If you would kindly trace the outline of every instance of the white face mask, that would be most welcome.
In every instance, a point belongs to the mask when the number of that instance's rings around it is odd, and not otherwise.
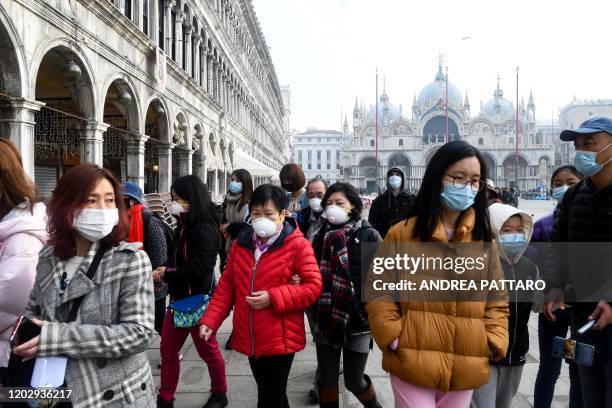
[[[318,214],[319,213],[321,213],[322,209],[321,204],[322,200],[319,198],[313,198],[309,200],[309,205],[314,212]]]
[[[266,217],[259,217],[251,221],[251,225],[256,235],[262,238],[267,238],[271,237],[276,234],[278,228],[278,224]]]
[[[173,215],[178,217],[181,213],[189,212],[182,206],[182,205],[175,201],[174,200],[171,204],[169,209],[172,214]]]
[[[401,187],[402,179],[401,177],[396,175],[393,175],[389,177],[388,180],[390,187],[396,189]]]
[[[338,205],[333,204],[326,207],[323,217],[327,219],[331,224],[336,225],[341,225],[347,222],[349,218],[349,216],[346,210]]]
[[[91,209],[85,208],[74,218],[73,225],[77,232],[84,238],[91,242],[96,242],[102,239],[111,233],[113,229],[119,222],[119,218],[118,209]]]

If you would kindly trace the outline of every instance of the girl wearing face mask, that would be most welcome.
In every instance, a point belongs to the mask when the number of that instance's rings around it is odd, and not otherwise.
[[[510,298],[508,324],[508,332],[509,344],[505,357],[498,361],[491,361],[489,369],[489,379],[487,383],[474,391],[471,408],[509,408],[519,386],[525,361],[525,356],[529,348],[529,342],[528,323],[532,308],[533,292],[529,291],[509,291]],[[488,209],[492,229],[499,248],[500,259],[504,275],[504,279],[518,281],[537,280],[538,276],[538,269],[535,263],[524,255],[531,237],[533,229],[533,220],[528,214],[514,207],[499,203],[494,203]]]
[[[542,312],[538,317],[538,333],[540,356],[539,368],[534,389],[534,408],[549,408],[552,402],[556,382],[560,373],[562,360],[551,356],[554,336],[565,337],[570,328],[571,314],[569,309],[558,309],[554,311],[555,321],[549,321]],[[558,168],[553,172],[551,180],[552,197],[557,203],[554,211],[536,221],[531,242],[538,242],[545,243],[551,241],[553,227],[558,215],[558,206],[568,189],[581,181],[584,177],[574,166],[566,165]],[[583,402],[577,365],[570,363],[569,368],[570,381],[569,404],[570,408],[582,408]],[[537,244],[533,246],[536,251],[536,256],[532,258],[537,264],[541,272],[544,270],[547,252],[544,244]]]
[[[226,267],[211,301],[200,323],[200,334],[203,339],[210,341],[234,306],[232,348],[248,357],[258,391],[258,408],[284,408],[289,406],[286,393],[287,380],[295,353],[305,347],[304,309],[313,303],[321,291],[321,276],[310,243],[306,240],[293,219],[284,216],[284,192],[278,187],[266,184],[254,190],[250,203],[250,214],[251,226],[241,232],[231,248]],[[294,285],[291,277],[297,273],[302,283]]]
[[[158,398],[158,407],[172,407],[180,373],[179,353],[188,335],[192,336],[197,352],[207,365],[211,381],[211,396],[203,407],[208,408],[218,408],[227,406],[227,387],[224,360],[215,336],[206,342],[199,337],[197,324],[192,327],[176,327],[174,321],[171,304],[197,295],[212,295],[215,284],[214,270],[217,255],[221,245],[221,238],[218,219],[206,188],[200,179],[193,174],[177,178],[171,188],[173,201],[171,209],[179,221],[175,234],[174,250],[169,254],[168,266],[158,268],[154,273],[154,280],[167,282],[170,296],[171,307],[167,310],[162,330],[160,347],[161,359],[161,383]]]
[[[481,293],[490,301],[389,301],[382,292],[372,296],[366,307],[373,336],[383,353],[383,368],[390,373],[391,383],[397,407],[442,407],[469,408],[473,390],[485,384],[489,377],[489,361],[498,361],[506,355],[508,344],[508,305],[506,300],[498,300],[502,294],[490,292]],[[464,141],[452,141],[440,147],[429,161],[414,205],[406,215],[406,220],[396,224],[388,231],[383,244],[391,247],[411,242],[492,242],[492,235],[486,210],[487,206],[484,182],[488,176],[485,159],[477,149]],[[498,256],[489,256],[482,272],[490,279],[503,279]]]
[[[313,307],[313,316],[315,329],[314,338],[316,345],[319,374],[319,402],[321,407],[338,407],[339,401],[338,379],[340,368],[340,358],[343,353],[345,387],[354,394],[365,407],[374,408],[382,407],[377,399],[372,382],[364,372],[368,356],[373,344],[367,314],[361,299],[361,243],[376,243],[383,241],[377,231],[366,221],[361,218],[362,202],[354,187],[345,183],[334,183],[327,191],[322,201],[324,210],[322,216],[327,221],[319,230],[314,239],[313,245],[323,280],[323,292]]]
[[[241,169],[237,169],[232,173],[231,178],[226,196],[222,205],[223,213],[223,217],[221,221],[221,230],[227,237],[225,248],[225,254],[228,255],[232,244],[242,230],[247,226],[248,214],[248,204],[253,193],[253,185],[251,175],[247,170]],[[220,269],[222,270],[225,262],[223,262]]]
[[[14,348],[14,353],[27,359],[44,359],[57,368],[48,380],[61,382],[62,373],[67,387],[73,390],[71,401],[74,406],[100,407],[109,405],[155,407],[154,388],[146,350],[154,337],[153,288],[150,263],[146,253],[133,244],[121,242],[128,232],[128,216],[124,204],[120,185],[109,171],[92,164],[82,164],[71,169],[60,179],[48,205],[49,244],[40,252],[36,278],[25,315],[41,328],[40,336]]]

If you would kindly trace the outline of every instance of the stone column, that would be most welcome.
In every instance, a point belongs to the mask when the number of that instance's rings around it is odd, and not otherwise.
[[[214,193],[216,197],[218,197],[220,192],[219,191],[219,186],[218,169],[215,169],[214,172]]]
[[[200,45],[201,41],[201,37],[196,33],[192,38],[193,43],[192,44],[195,50],[195,54],[194,55],[195,59],[194,64],[194,71],[192,74],[193,79],[199,84],[200,82],[199,80],[201,72],[200,71],[201,52]]]
[[[22,98],[16,98],[3,103],[0,107],[0,137],[7,137],[15,146],[21,155],[24,169],[30,178],[34,181],[35,145],[35,114],[46,104],[38,101],[33,101]]]
[[[157,149],[158,151],[158,188],[160,193],[170,192],[170,190],[172,179],[172,164],[173,144],[160,144]]]
[[[192,47],[192,40],[193,42],[192,36],[193,28],[190,24],[185,27],[186,32],[185,39],[185,64],[184,71],[190,76],[194,75],[191,71],[192,65],[191,67]]]
[[[160,11],[158,5],[158,1],[154,0],[149,0],[149,11],[150,9],[149,18],[149,38],[153,41],[156,46],[159,44],[158,38],[159,34],[159,31],[157,26],[159,21],[159,13]]]
[[[212,96],[213,94],[213,72],[212,55],[212,51],[207,49],[207,53],[205,57],[206,79],[205,85],[207,93]]]
[[[173,154],[179,154],[179,177],[182,176],[188,175],[192,173],[192,151],[180,148],[174,150]]]
[[[143,19],[144,5],[144,1],[142,0],[135,0],[133,12],[133,21],[136,25],[138,27],[143,31],[142,21]]]
[[[103,135],[110,125],[102,122],[90,121],[85,124],[84,133],[80,139],[80,157],[81,163],[94,163],[102,167],[103,165]]]
[[[184,13],[180,10],[176,15],[175,37],[176,39],[176,51],[175,53],[176,59],[175,61],[180,67],[182,63],[182,52],[183,48],[182,43],[182,26],[184,18]]]
[[[127,181],[138,184],[142,188],[144,188],[145,176],[145,143],[149,138],[149,136],[143,135],[132,135],[128,140],[126,149],[127,171]]]
[[[166,0],[165,28],[164,33],[166,37],[165,43],[166,45],[165,53],[171,57],[172,43],[172,32],[171,34],[172,26],[172,9],[175,4],[175,0]]]

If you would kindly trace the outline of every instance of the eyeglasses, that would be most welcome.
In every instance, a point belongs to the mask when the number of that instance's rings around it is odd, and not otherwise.
[[[466,180],[462,177],[457,177],[446,174],[444,175],[453,179],[453,186],[456,188],[463,188],[469,184],[472,191],[477,192],[481,191],[485,187],[485,183],[479,180]]]

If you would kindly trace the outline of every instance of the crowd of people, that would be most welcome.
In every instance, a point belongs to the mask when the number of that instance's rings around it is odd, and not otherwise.
[[[517,208],[516,194],[496,188],[488,179],[486,161],[478,149],[460,140],[441,145],[428,164],[419,191],[407,193],[404,173],[399,167],[388,170],[386,190],[373,200],[366,218],[362,199],[353,185],[340,182],[330,185],[320,177],[307,181],[299,164],[286,164],[280,172],[281,187],[265,183],[254,188],[250,172],[239,168],[232,173],[223,205],[215,206],[206,185],[195,175],[180,176],[172,183],[170,211],[178,222],[175,230],[148,209],[138,184],[120,183],[109,171],[94,164],[81,164],[64,173],[46,207],[37,200],[36,188],[23,169],[19,153],[9,141],[0,138],[0,381],[3,386],[29,386],[42,364],[55,368],[48,384],[72,388],[71,402],[57,405],[80,407],[173,407],[180,373],[181,349],[189,334],[210,375],[211,390],[204,408],[228,407],[226,366],[215,334],[232,313],[232,333],[225,347],[247,356],[257,390],[257,408],[288,408],[287,384],[294,357],[306,346],[305,313],[316,349],[317,367],[309,397],[321,407],[340,407],[339,375],[344,375],[344,386],[367,408],[383,407],[365,367],[375,342],[383,353],[383,369],[388,372],[396,407],[409,408],[509,408],[519,386],[529,346],[528,320],[537,311],[540,364],[535,386],[535,408],[550,407],[562,362],[552,351],[555,336],[575,339],[594,348],[592,362],[577,364],[566,354],[571,376],[569,407],[612,407],[612,298],[565,304],[577,274],[568,258],[584,260],[590,256],[571,247],[562,253],[529,243],[558,242],[612,242],[612,119],[594,116],[575,130],[564,131],[560,138],[576,145],[575,166],[560,166],[551,177],[550,194],[557,203],[554,212],[535,222],[529,214]],[[495,255],[484,264],[487,276],[509,280],[546,280],[545,297],[534,292],[528,300],[491,289],[482,300],[420,300],[388,301],[382,296],[363,302],[366,273],[372,254],[363,244],[392,247],[408,243],[491,243]],[[156,391],[146,352],[157,333],[160,337],[161,385]],[[579,334],[576,330],[591,320],[594,329]]]

